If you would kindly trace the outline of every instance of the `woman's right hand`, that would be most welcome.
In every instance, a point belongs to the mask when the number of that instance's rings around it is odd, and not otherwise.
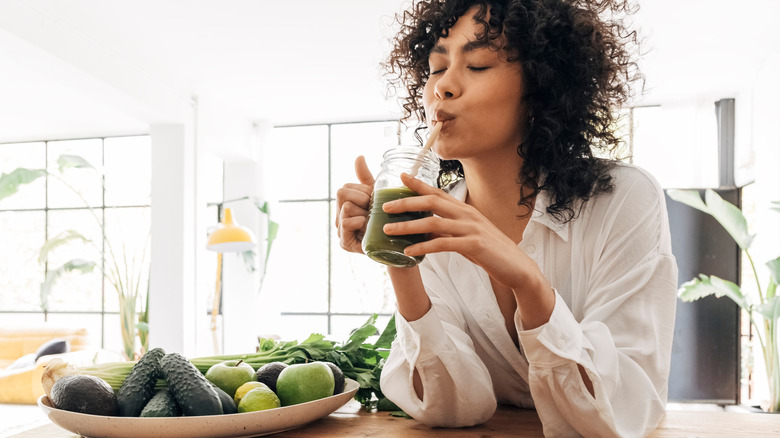
[[[374,184],[374,179],[367,165],[363,156],[358,156],[355,162],[355,172],[360,183],[347,183],[337,191],[337,210],[336,227],[338,231],[341,247],[350,252],[362,253],[362,238],[365,232],[370,208],[369,203]]]

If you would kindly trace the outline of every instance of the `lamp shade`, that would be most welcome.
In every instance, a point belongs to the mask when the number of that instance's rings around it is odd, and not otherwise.
[[[213,232],[209,236],[207,245],[207,249],[218,252],[242,252],[252,249],[255,245],[255,239],[253,233],[246,227],[240,226],[233,221],[231,210],[226,208],[221,222]]]

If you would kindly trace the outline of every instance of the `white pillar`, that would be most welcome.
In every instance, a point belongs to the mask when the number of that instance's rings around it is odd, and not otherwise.
[[[259,275],[257,271],[253,272],[247,269],[241,253],[225,253],[223,257],[223,322],[224,338],[223,353],[230,354],[252,352],[256,347],[261,317],[261,313],[256,303],[259,285]],[[225,180],[224,193],[225,200],[235,199],[247,196],[260,198],[260,173],[258,164],[253,161],[225,162]],[[224,208],[230,208],[234,219],[238,224],[250,228],[254,234],[257,242],[254,269],[261,269],[265,250],[265,234],[259,225],[265,219],[251,200],[225,203]]]
[[[151,206],[152,214],[150,296],[149,320],[150,328],[150,347],[162,347],[168,352],[176,352],[189,356],[195,351],[196,315],[201,306],[196,302],[195,285],[195,256],[196,204],[195,174],[196,164],[196,151],[191,128],[185,124],[163,124],[149,126],[152,145],[152,183]]]
[[[257,244],[255,251],[255,272],[249,272],[240,253],[225,253],[223,261],[223,316],[224,344],[221,349],[227,354],[253,352],[257,346],[257,337],[266,335],[278,317],[278,310],[268,298],[263,296],[260,287],[261,274],[265,260],[267,238],[266,227],[267,216],[259,211],[252,199],[235,202],[228,202],[223,207],[231,208],[234,220],[241,225],[250,228],[255,235]],[[248,196],[260,202],[264,201],[262,162],[262,146],[271,127],[268,123],[258,122],[254,124],[247,150],[243,157],[237,156],[225,161],[224,172],[224,200],[228,201]]]

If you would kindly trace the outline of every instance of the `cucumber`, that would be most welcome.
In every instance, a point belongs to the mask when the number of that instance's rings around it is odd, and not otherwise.
[[[146,405],[140,413],[140,417],[176,417],[181,416],[182,411],[174,399],[169,390],[164,389],[157,392]]]
[[[222,403],[223,414],[233,414],[238,412],[236,404],[233,398],[215,384],[213,382],[209,382],[217,393],[220,399],[221,405]]]
[[[162,374],[175,401],[181,408],[184,415],[189,416],[218,415],[223,413],[222,405],[219,396],[205,377],[186,357],[174,352],[165,355],[160,361],[160,366]]]
[[[135,364],[117,392],[117,399],[119,416],[130,417],[138,417],[145,406],[153,396],[156,383],[161,373],[159,363],[160,359],[165,355],[165,351],[160,348],[156,348],[149,351]]]

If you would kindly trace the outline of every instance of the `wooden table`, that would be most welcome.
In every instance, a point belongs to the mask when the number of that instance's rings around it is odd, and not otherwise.
[[[470,428],[452,429],[430,428],[414,420],[392,416],[385,412],[364,412],[354,400],[329,416],[299,428],[275,435],[280,438],[311,437],[343,438],[356,437],[455,437],[542,437],[542,426],[535,411],[500,406],[493,418],[484,424]],[[649,436],[654,438],[685,437],[728,438],[743,437],[780,437],[780,414],[697,411],[669,411],[658,428]],[[53,424],[47,424],[13,436],[15,438],[73,438],[77,436]]]

